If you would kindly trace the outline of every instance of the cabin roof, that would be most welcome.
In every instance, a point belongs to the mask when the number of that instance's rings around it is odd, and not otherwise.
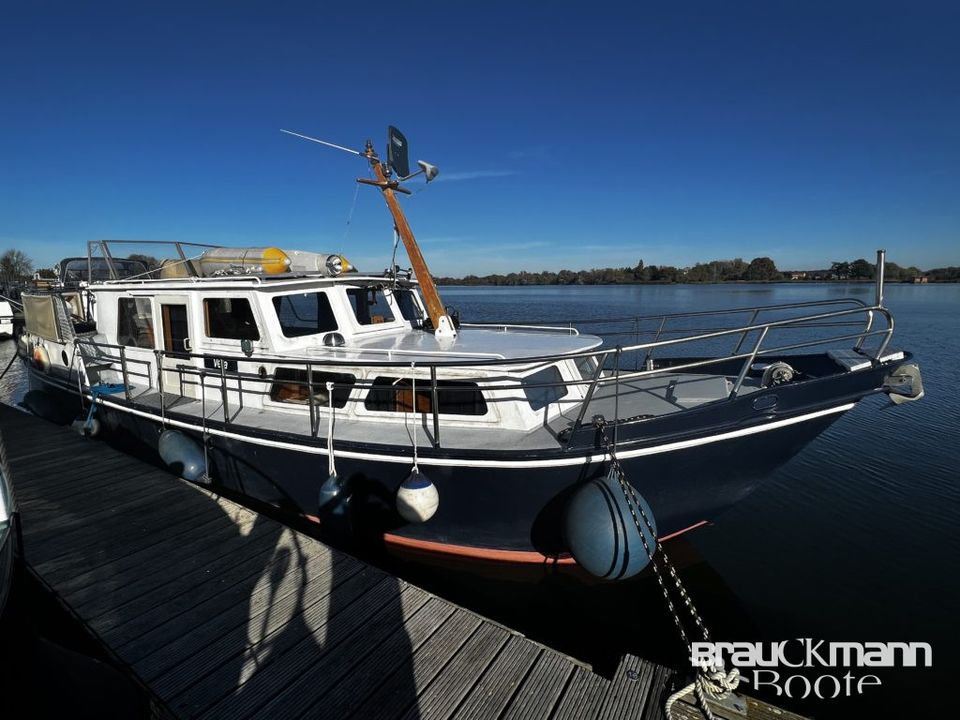
[[[337,348],[310,348],[309,352],[337,359],[356,359],[360,354],[371,360],[369,353],[383,354],[383,360],[408,360],[412,362],[437,362],[467,359],[493,359],[520,360],[528,358],[583,352],[596,348],[602,343],[602,339],[593,335],[570,335],[558,332],[526,331],[511,329],[507,331],[472,327],[461,327],[454,344],[440,342],[432,333],[421,331],[359,335],[351,338],[348,346]]]

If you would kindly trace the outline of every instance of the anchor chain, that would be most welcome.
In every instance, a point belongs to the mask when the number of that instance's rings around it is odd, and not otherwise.
[[[690,595],[664,550],[651,521],[644,510],[632,485],[627,481],[625,473],[606,430],[607,422],[601,415],[593,417],[593,421],[599,432],[621,490],[624,495],[634,523],[654,571],[655,576],[683,643],[692,651],[692,645],[663,575],[668,575],[700,635],[706,643],[710,641],[710,634]],[[679,699],[693,691],[697,697],[700,708],[707,720],[716,720],[707,703],[708,698],[722,700],[739,686],[739,671],[735,668],[727,672],[722,664],[716,665],[700,665],[695,681],[669,697],[665,705],[666,718],[672,718],[672,707]],[[644,525],[654,540],[655,547],[651,550],[643,530]]]

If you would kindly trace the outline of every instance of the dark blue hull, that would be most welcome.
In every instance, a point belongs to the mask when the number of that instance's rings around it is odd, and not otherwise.
[[[542,562],[567,556],[562,534],[562,516],[568,496],[586,480],[603,476],[609,466],[600,460],[602,443],[595,428],[587,427],[570,440],[568,449],[537,452],[420,450],[420,467],[437,487],[440,499],[437,515],[422,525],[403,522],[395,510],[395,492],[411,469],[410,447],[338,444],[338,450],[368,454],[364,459],[337,455],[337,469],[353,493],[347,511],[354,530],[417,551],[521,562]],[[652,506],[661,539],[710,521],[751,492],[771,472],[799,452],[860,399],[879,390],[891,365],[865,372],[836,374],[758,391],[731,401],[714,402],[682,413],[624,423],[618,429],[618,452],[629,480]],[[318,517],[318,488],[328,475],[324,441],[209,422],[209,428],[232,436],[208,435],[210,477],[215,485],[303,516]],[[113,397],[98,413],[112,439],[155,452],[161,428],[159,415],[130,414],[131,405]],[[820,361],[821,355],[786,359],[796,366]],[[167,421],[192,422],[191,418],[167,411]],[[200,432],[180,428],[198,440]]]

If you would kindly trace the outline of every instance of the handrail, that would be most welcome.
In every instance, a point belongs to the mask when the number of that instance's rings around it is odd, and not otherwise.
[[[731,356],[720,356],[674,364],[655,369],[636,371],[620,375],[621,381],[674,373],[681,370],[697,369],[733,360],[746,359],[752,363],[758,356],[780,352],[784,350],[827,344],[837,340],[858,338],[861,334],[856,333],[840,336],[812,340],[794,344],[758,350]],[[531,388],[564,387],[587,385],[594,390],[598,385],[611,384],[616,380],[613,375],[602,376],[605,366],[603,362],[599,362],[593,377],[589,379],[564,380],[540,383],[532,383],[525,381],[514,383],[506,383],[499,379],[495,387],[500,390],[521,390]],[[238,371],[227,371],[230,377],[239,381],[245,378],[256,383],[266,384],[275,382],[275,378],[271,376],[262,377],[254,373]],[[352,383],[333,383],[334,387],[340,389],[371,389],[376,386],[374,381],[358,378]],[[211,374],[205,369],[188,365],[178,365],[176,370],[182,374],[207,377]],[[307,380],[284,379],[284,384],[306,386]],[[622,353],[624,348],[601,350],[602,355],[606,357],[615,352]],[[885,335],[887,330],[869,332],[870,336]],[[588,397],[584,400],[589,401],[592,391],[588,391]],[[267,395],[266,391],[254,394]],[[290,367],[292,363],[288,362],[284,367]],[[451,388],[450,392],[455,392],[457,388]]]
[[[855,338],[858,349],[869,336],[880,338],[874,359],[882,357],[894,332],[895,322],[890,312],[880,305],[868,306],[856,300],[856,307],[776,320],[758,321],[759,309],[750,309],[751,319],[745,326],[718,329],[679,337],[663,338],[668,316],[654,316],[661,321],[654,340],[578,352],[509,359],[462,359],[455,361],[386,361],[351,358],[335,358],[232,355],[151,350],[160,376],[158,384],[163,394],[163,371],[178,372],[181,397],[184,393],[185,376],[197,376],[205,390],[208,378],[215,378],[219,386],[224,423],[231,423],[229,392],[236,392],[242,410],[244,392],[266,395],[266,391],[243,390],[243,379],[257,386],[275,383],[275,373],[264,375],[227,369],[229,363],[264,363],[307,370],[303,381],[292,378],[283,382],[296,385],[306,385],[311,436],[316,438],[320,424],[319,410],[324,406],[317,403],[314,391],[314,374],[318,368],[393,368],[428,374],[434,445],[439,448],[441,431],[438,384],[438,369],[502,367],[507,371],[565,360],[591,358],[597,363],[592,377],[539,383],[509,382],[510,378],[476,378],[479,385],[485,379],[494,382],[487,386],[502,391],[524,390],[534,387],[585,386],[582,398],[559,399],[555,402],[579,403],[580,407],[566,440],[567,448],[584,423],[588,410],[599,388],[614,384],[615,419],[618,424],[621,385],[630,380],[702,368],[720,363],[742,360],[742,365],[726,399],[730,402],[737,397],[757,357]],[[737,335],[738,340],[731,354],[685,361],[656,368],[651,359],[657,349]],[[96,347],[110,364],[119,362],[128,401],[130,397],[130,375],[149,377],[150,360],[128,357],[129,346],[95,341],[91,338],[76,338],[75,345]],[[839,318],[853,317],[865,313],[869,319],[864,329],[840,335],[817,336],[812,339],[770,347],[764,347],[770,332],[776,329],[850,327],[860,323],[831,322]],[[646,351],[642,370],[624,371],[621,360],[624,353]],[[218,361],[219,373],[187,362],[164,368],[163,359],[170,356],[180,359]],[[332,388],[353,390],[374,387],[374,379],[358,377],[352,384],[333,383]],[[749,352],[740,351],[749,333],[758,333]],[[144,364],[149,368],[146,375],[129,370],[128,363]],[[612,374],[603,374],[612,354],[616,361]],[[873,329],[875,317],[886,319],[886,328]],[[793,305],[820,307],[835,303],[828,301]],[[117,351],[118,358],[103,354],[104,349]],[[236,388],[228,387],[228,380],[236,380]],[[161,396],[161,414],[165,412],[164,400]],[[712,310],[697,314],[721,314]],[[414,396],[413,408],[416,413],[417,400]]]
[[[545,325],[521,323],[469,323],[463,322],[460,327],[484,329],[498,329],[502,328],[505,333],[509,329],[530,330],[560,333],[571,336],[580,336],[579,330],[573,327],[565,327],[550,325]]]
[[[629,352],[696,342],[740,333],[761,330],[765,327],[809,327],[799,324],[838,317],[844,317],[867,312],[875,312],[883,316],[888,322],[888,328],[880,332],[892,334],[893,318],[886,308],[878,306],[864,306],[856,308],[758,323],[713,331],[687,336],[634,344],[622,348],[623,352]],[[467,361],[417,361],[418,366],[444,368],[501,366],[514,367],[556,362],[560,360],[593,357],[603,354],[603,348],[573,352],[512,358],[474,359]],[[257,362],[285,364],[310,362],[333,366],[355,367],[359,364],[368,367],[409,367],[409,360],[384,361],[353,358],[257,355]],[[243,362],[250,362],[249,358],[244,355],[184,352],[177,351],[179,357],[196,359],[211,358]],[[95,342],[87,338],[76,338],[78,343],[120,348],[119,345]],[[330,349],[337,352],[364,352],[363,348],[336,347]]]

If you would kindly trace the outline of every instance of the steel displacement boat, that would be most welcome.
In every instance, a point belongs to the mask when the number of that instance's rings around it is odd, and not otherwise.
[[[23,293],[25,329],[18,346],[35,387],[26,403],[42,414],[58,415],[36,389],[73,396],[66,423],[85,406],[77,425],[89,433],[115,434],[147,446],[186,478],[232,491],[317,520],[347,516],[355,528],[373,532],[392,548],[427,554],[522,563],[585,563],[601,577],[625,577],[644,565],[626,562],[623,553],[642,554],[629,532],[631,508],[643,503],[661,541],[711,521],[868,395],[885,392],[897,403],[923,395],[919,371],[908,352],[890,348],[895,321],[883,304],[883,252],[878,252],[876,300],[870,305],[853,298],[597,321],[592,335],[573,325],[462,324],[443,304],[397,198],[416,174],[432,180],[438,170],[425,162],[411,174],[403,135],[391,127],[386,161],[379,158],[369,141],[360,155],[373,173],[360,181],[381,191],[413,268],[366,275],[339,256],[271,247],[225,248],[173,242],[159,268],[122,258],[124,241],[90,241],[87,257],[64,260],[52,289]],[[613,454],[629,487],[610,482]],[[597,552],[612,559],[597,570]]]

